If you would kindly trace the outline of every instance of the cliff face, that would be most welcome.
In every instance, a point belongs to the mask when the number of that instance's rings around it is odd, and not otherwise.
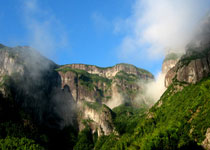
[[[171,52],[173,53],[170,53],[166,55],[162,65],[162,73],[165,74],[172,68],[174,67],[180,58],[182,54],[181,53],[177,53]]]
[[[65,91],[61,89],[61,79],[59,75],[55,70],[58,66],[56,64],[42,56],[39,53],[28,47],[17,47],[11,48],[1,45],[0,52],[0,90],[4,97],[14,100],[20,106],[27,112],[33,116],[34,120],[39,123],[44,124],[48,126],[61,127],[67,124],[72,123],[73,112],[72,110],[73,100],[70,99],[71,95]],[[69,111],[69,115],[64,115],[65,111]],[[69,108],[63,107],[68,106]]]
[[[199,49],[188,49],[186,53],[175,66],[171,70],[170,69],[166,75],[165,82],[165,86],[167,87],[171,84],[173,80],[177,80],[181,82],[191,83],[195,83],[208,76],[210,72],[210,63],[209,65],[210,59],[210,53],[209,48],[205,48],[207,47]]]
[[[110,103],[119,100],[119,106],[124,100],[123,98],[133,103],[138,92],[142,90],[143,92],[143,83],[153,79],[153,75],[146,71],[135,67],[136,66],[125,64],[121,64],[111,67],[102,69],[98,67],[94,66],[90,66],[81,64],[74,64],[70,65],[66,65],[59,68],[57,70],[61,77],[62,83],[62,87],[68,86],[76,102],[81,101],[87,101],[98,102],[102,104],[110,104],[109,107],[113,107]],[[139,81],[142,81],[142,85],[138,84]]]
[[[105,109],[104,104],[112,108],[124,103],[129,103],[134,106],[138,106],[143,107],[151,105],[151,102],[146,100],[143,94],[144,90],[144,83],[148,82],[149,80],[153,80],[153,75],[148,72],[144,70],[128,64],[119,64],[115,66],[106,68],[100,68],[96,66],[80,64],[74,64],[70,65],[66,65],[56,69],[61,77],[62,88],[68,87],[69,90],[72,95],[74,100],[77,104],[78,108],[78,114],[83,114],[78,116],[79,129],[81,130],[84,129],[84,120],[91,120],[88,125],[91,127],[92,131],[97,132],[99,136],[103,135],[107,135],[114,132],[114,127],[112,121],[111,113],[109,109]],[[96,104],[100,108],[104,108],[100,113],[91,107],[86,107],[91,105],[81,107],[81,104],[88,104]],[[137,95],[138,97],[138,101],[136,101]]]
[[[114,127],[114,125],[112,121],[113,120],[112,115],[112,111],[105,105],[101,105],[97,103],[93,102],[85,102],[81,104],[82,110],[78,118],[79,120],[80,118],[79,125],[80,130],[84,129],[86,124],[87,125],[90,126],[91,130],[92,128],[92,133],[93,133],[97,132],[98,136],[107,135],[108,135],[115,132]]]

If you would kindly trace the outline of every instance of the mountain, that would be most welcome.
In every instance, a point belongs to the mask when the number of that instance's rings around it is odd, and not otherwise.
[[[58,65],[44,57],[32,48],[26,46],[8,47],[1,44],[0,47],[0,96],[1,100],[0,105],[0,130],[2,134],[0,136],[0,147],[6,147],[12,149],[16,149],[19,144],[20,147],[22,141],[28,142],[27,149],[61,149],[72,149],[75,144],[75,150],[83,144],[79,143],[85,143],[82,134],[89,138],[87,142],[92,139],[89,145],[91,147],[95,140],[99,137],[108,136],[113,134],[118,135],[126,131],[128,127],[121,119],[126,111],[128,115],[126,119],[135,120],[131,126],[136,126],[136,116],[137,112],[144,112],[154,103],[151,99],[144,95],[144,90],[145,84],[155,79],[152,74],[145,70],[141,69],[129,64],[118,64],[112,67],[103,68],[91,65],[78,64],[62,65]]]
[[[138,113],[137,125],[133,127],[129,126],[132,130],[124,132],[120,135],[112,135],[101,137],[95,145],[95,150],[122,150],[126,149],[133,150],[153,150],[151,149],[160,150],[174,150],[178,149],[185,150],[200,150],[204,149],[209,150],[210,148],[210,96],[209,92],[210,82],[209,66],[210,46],[210,25],[209,16],[204,24],[202,29],[194,39],[187,45],[185,54],[178,58],[173,54],[166,56],[165,61],[164,59],[162,70],[166,73],[165,82],[167,89],[156,103],[146,112],[142,113]],[[133,121],[126,118],[124,121],[128,124]]]
[[[127,149],[132,150],[150,150],[154,149],[167,150],[195,150],[210,149],[210,96],[209,92],[210,86],[210,38],[209,21],[207,18],[207,24],[205,24],[202,31],[187,45],[185,54],[169,53],[163,61],[162,72],[165,76],[165,85],[167,88],[161,97],[155,104],[152,98],[146,94],[148,86],[154,79],[153,75],[147,71],[129,64],[122,63],[111,67],[104,68],[92,65],[80,64],[76,64],[58,65],[39,54],[38,52],[27,46],[19,46],[11,48],[0,44],[0,148],[3,149],[60,149],[67,150],[71,149],[78,150],[123,150]]]

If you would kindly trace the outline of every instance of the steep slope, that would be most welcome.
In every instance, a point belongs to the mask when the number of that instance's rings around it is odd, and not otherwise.
[[[126,132],[120,136],[112,135],[100,138],[96,144],[96,149],[104,150],[108,149],[119,150],[128,149],[135,150],[139,149],[143,150],[158,149],[162,150],[169,149],[184,149],[188,150],[195,149],[197,150],[202,149],[209,149],[210,147],[209,137],[210,123],[210,100],[209,102],[210,96],[209,92],[210,84],[209,67],[208,63],[209,53],[209,47],[200,45],[199,49],[188,49],[185,55],[183,55],[176,65],[167,73],[166,80],[169,80],[169,75],[172,71],[173,75],[170,78],[170,84],[167,84],[168,88],[161,97],[159,101],[146,113],[138,117],[138,125],[133,128],[133,132]],[[113,140],[118,142],[109,142]],[[190,74],[194,72],[193,76]],[[196,64],[194,65],[188,65],[190,64]]]
[[[10,48],[1,44],[0,47],[0,129],[0,147],[20,146],[22,140],[28,143],[29,148],[36,149],[72,149],[75,144],[77,148],[81,146],[79,143],[84,143],[82,134],[88,135],[96,141],[97,137],[112,135],[117,135],[125,132],[130,125],[121,125],[121,115],[111,110],[107,105],[112,108],[125,103],[129,105],[128,117],[131,121],[133,117],[129,115],[133,113],[132,106],[139,107],[145,111],[152,103],[144,95],[144,83],[153,80],[153,75],[147,71],[128,64],[119,64],[112,67],[104,68],[88,65],[70,65],[60,66],[42,56],[30,47],[21,47],[21,46]],[[137,118],[135,120],[130,126],[135,126]],[[11,143],[14,139],[17,143]],[[80,66],[86,66],[85,69]],[[77,138],[78,131],[80,132]]]
[[[182,85],[178,82],[170,86],[161,98],[159,102],[155,106],[151,108],[148,114],[143,117],[139,124],[132,135],[123,135],[117,143],[113,145],[114,149],[124,149],[121,147],[128,147],[131,149],[202,149],[202,147],[208,149],[209,145],[208,140],[208,130],[210,126],[209,113],[210,115],[209,105],[210,107],[209,98],[209,92],[210,78],[204,80],[194,85],[190,85],[186,87],[180,92],[175,92],[175,88],[174,88],[177,84]]]
[[[210,18],[208,15],[204,21],[200,29],[201,29],[191,43],[187,45],[185,54],[181,57],[177,63],[169,61],[169,66],[163,67],[163,70],[168,73],[166,75],[165,84],[168,88],[161,97],[159,101],[146,113],[144,115],[140,115],[138,121],[138,125],[131,130],[131,132],[126,132],[120,136],[116,135],[112,135],[99,138],[99,139],[95,145],[95,149],[106,150],[110,149],[117,150],[123,150],[127,149],[132,150],[153,150],[151,149],[160,150],[171,150],[180,149],[189,150],[210,149],[209,135],[210,125],[210,100],[209,88],[210,86],[209,62],[210,48]],[[171,68],[171,64],[175,65]],[[128,124],[130,123],[128,119]]]
[[[0,78],[1,86],[0,90],[5,98],[6,97],[10,96],[23,108],[29,113],[33,115],[35,120],[38,122],[43,123],[54,126],[62,126],[65,124],[70,124],[71,120],[69,120],[70,116],[64,118],[61,108],[65,109],[64,106],[68,105],[70,111],[72,103],[70,96],[66,95],[64,91],[61,90],[61,80],[59,74],[54,70],[58,67],[56,64],[42,56],[34,50],[28,47],[18,47],[10,48],[2,45],[0,51]],[[57,120],[56,117],[53,125],[53,120],[52,116],[57,116]],[[60,116],[60,121],[63,120],[63,122],[58,122]],[[64,102],[65,105],[61,106]]]
[[[74,141],[72,137],[76,136],[76,130],[70,126],[76,124],[74,123],[76,119],[74,118],[75,114],[73,108],[74,102],[69,92],[61,88],[61,80],[59,75],[55,70],[58,66],[29,47],[18,47],[10,48],[0,44],[0,132],[0,149],[43,149],[72,149]]]
[[[113,122],[112,111],[102,105],[105,104],[111,108],[113,108],[127,102],[136,107],[140,107],[144,108],[149,106],[153,103],[144,96],[144,83],[148,82],[153,79],[153,75],[147,71],[128,64],[119,64],[112,67],[104,68],[96,67],[98,66],[79,64],[63,65],[60,68],[56,69],[61,77],[62,85],[63,88],[68,88],[74,100],[77,104],[78,108],[78,122],[80,131],[84,129],[87,124],[84,125],[84,120],[91,120],[90,126],[93,133],[96,132],[98,136],[104,135],[108,135],[115,132]],[[88,107],[90,106],[97,106],[95,107]],[[107,114],[109,117],[106,119]],[[98,109],[103,109],[99,111]],[[104,116],[103,118],[100,116]]]

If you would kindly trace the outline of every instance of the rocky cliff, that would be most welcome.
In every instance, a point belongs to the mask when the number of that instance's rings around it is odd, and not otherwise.
[[[186,52],[186,54],[182,56],[182,57],[174,67],[170,70],[168,72],[166,75],[165,82],[165,86],[167,87],[171,84],[173,80],[176,80],[182,82],[191,83],[195,83],[208,76],[210,72],[210,63],[209,65],[210,57],[210,49],[206,47],[200,47],[199,49],[197,48],[189,48]]]
[[[20,46],[12,48],[1,45],[0,48],[0,81],[1,83],[0,90],[4,97],[12,99],[22,107],[27,112],[32,115],[34,119],[37,122],[46,124],[48,126],[61,127],[67,124],[71,124],[73,116],[72,106],[74,102],[71,97],[69,93],[61,89],[61,79],[59,75],[55,70],[58,66],[56,64],[44,57],[34,50],[28,47],[20,47]]]
[[[61,77],[62,83],[62,87],[68,86],[73,96],[75,101],[88,101],[97,102],[105,104],[110,104],[109,107],[115,107],[111,106],[111,102],[119,100],[119,104],[116,103],[116,106],[121,104],[124,100],[123,98],[131,102],[134,102],[134,99],[139,91],[143,89],[143,83],[142,86],[138,84],[139,81],[146,82],[154,79],[152,74],[144,70],[128,64],[119,64],[112,67],[105,68],[101,68],[94,66],[90,65],[78,64],[74,64],[70,65],[66,65],[59,68],[57,70]]]
[[[165,74],[172,68],[174,67],[180,58],[182,54],[181,53],[177,53],[171,52],[173,53],[170,53],[166,55],[162,65],[162,73]]]
[[[84,129],[86,125],[90,126],[91,130],[92,128],[92,133],[97,132],[97,135],[100,136],[104,135],[108,135],[115,132],[112,115],[112,111],[105,105],[101,105],[96,102],[84,102],[81,104],[82,109],[78,118],[82,121],[79,121],[79,126],[80,130]]]
[[[74,100],[78,105],[78,114],[84,114],[78,117],[78,122],[81,131],[84,127],[83,125],[84,120],[91,120],[91,125],[89,125],[93,131],[97,131],[99,136],[103,135],[103,134],[107,135],[115,131],[112,123],[112,118],[109,114],[107,119],[100,116],[107,116],[107,112],[111,111],[110,110],[97,112],[91,107],[81,107],[81,105],[89,103],[97,105],[99,107],[104,108],[106,107],[102,107],[104,103],[111,108],[118,106],[124,103],[129,103],[136,107],[147,107],[153,103],[144,97],[144,83],[154,79],[152,74],[145,70],[141,69],[129,64],[118,64],[112,67],[104,68],[96,67],[98,66],[79,64],[71,64],[62,66],[55,70],[60,74],[62,84],[62,88],[68,88]]]

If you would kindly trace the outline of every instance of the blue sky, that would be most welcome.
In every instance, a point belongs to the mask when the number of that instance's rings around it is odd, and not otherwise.
[[[160,71],[163,58],[167,48],[176,47],[173,45],[182,45],[182,42],[190,38],[181,35],[190,35],[191,31],[195,28],[197,22],[208,12],[209,4],[208,0],[186,0],[186,2],[178,0],[174,3],[167,0],[90,0],[61,0],[57,1],[45,0],[2,0],[0,3],[0,43],[10,46],[23,45],[29,45],[41,52],[45,56],[53,60],[58,64],[80,63],[97,65],[102,67],[111,66],[121,62],[134,64],[138,67],[146,69],[156,74]],[[184,40],[178,41],[176,37],[183,37]],[[180,7],[179,13],[174,13],[177,11],[171,11],[171,9],[177,10]],[[182,49],[181,46],[177,49]],[[176,8],[169,8],[173,6]],[[173,36],[175,38],[169,38]],[[193,16],[193,18],[188,16]]]

